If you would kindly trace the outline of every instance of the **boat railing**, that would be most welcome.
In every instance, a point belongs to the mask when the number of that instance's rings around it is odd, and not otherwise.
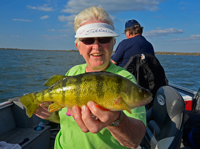
[[[13,102],[9,101],[4,101],[6,102],[1,102],[0,105],[0,111],[2,109],[13,105]]]
[[[188,95],[194,96],[197,92],[184,87],[176,85],[172,83],[169,83],[169,87],[170,86],[176,89],[180,92],[186,93]]]
[[[170,83],[169,82],[169,86],[170,86],[177,90],[183,98],[185,102],[186,106],[185,105],[186,109],[187,110],[191,110],[189,111],[196,109],[197,105],[199,101],[197,100],[200,100],[199,95],[200,97],[200,89],[199,87],[199,91],[194,91],[184,87],[180,86]]]

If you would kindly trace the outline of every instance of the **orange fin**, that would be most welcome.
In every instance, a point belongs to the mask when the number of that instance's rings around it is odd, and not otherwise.
[[[110,110],[100,106],[101,105],[95,105],[96,107],[104,111],[110,111]]]
[[[63,106],[58,105],[60,104],[54,103],[50,105],[49,104],[48,111],[51,112],[58,111],[58,110],[63,108]]]

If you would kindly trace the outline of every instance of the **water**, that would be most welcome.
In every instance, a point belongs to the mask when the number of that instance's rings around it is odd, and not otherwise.
[[[81,55],[77,52],[55,51],[43,51],[9,50],[0,50],[0,102],[4,101],[10,98],[21,96],[25,93],[28,93],[41,90],[45,88],[43,85],[46,80],[51,76],[57,74],[64,75],[69,69],[75,65],[84,63],[85,62]],[[156,55],[160,62],[164,68],[166,75],[168,79],[171,83],[185,87],[192,90],[197,91],[200,86],[200,56],[193,56],[171,55]]]
[[[167,78],[169,81],[171,83],[196,91],[200,88],[200,56],[193,56],[175,55],[156,55],[156,56],[159,60],[165,71]]]
[[[36,51],[16,50],[0,50],[0,101],[9,99],[17,96],[21,96],[25,93],[33,92],[36,91],[41,90],[45,88],[43,85],[46,80],[50,77],[56,74],[63,75],[73,66],[77,64],[84,63],[84,59],[80,56],[78,52],[67,52],[45,51]]]

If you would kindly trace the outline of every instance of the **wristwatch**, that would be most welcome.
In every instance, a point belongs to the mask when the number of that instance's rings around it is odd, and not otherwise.
[[[120,111],[120,115],[118,119],[111,124],[110,126],[118,126],[122,120],[123,118],[123,113],[124,112]]]

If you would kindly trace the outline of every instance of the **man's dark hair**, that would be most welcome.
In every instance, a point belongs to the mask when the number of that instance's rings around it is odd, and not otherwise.
[[[129,31],[130,35],[141,34],[143,33],[143,27],[141,27],[139,23],[136,23],[134,26],[126,29],[125,30],[124,32]]]

